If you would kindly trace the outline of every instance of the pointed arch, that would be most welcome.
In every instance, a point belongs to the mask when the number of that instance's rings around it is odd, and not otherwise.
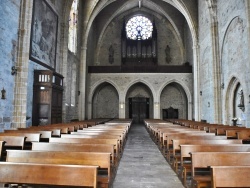
[[[124,97],[123,95],[124,99],[126,97],[129,90],[132,86],[138,83],[141,83],[147,86],[149,89],[152,95],[153,99],[153,102],[156,97],[156,92],[155,94],[154,89],[152,85],[148,82],[144,80],[140,79],[135,79],[137,80],[134,80],[127,85],[124,90]]]
[[[160,98],[163,91],[165,87],[171,84],[175,84],[179,85],[181,89],[183,89],[184,92],[186,96],[187,100],[187,118],[191,120],[192,118],[192,96],[191,92],[187,86],[187,85],[182,82],[182,81],[174,79],[170,80],[162,85],[159,89],[159,91],[157,96],[157,100],[160,101]]]
[[[89,110],[88,118],[118,118],[119,116],[119,93],[117,88],[114,84],[109,81],[105,80],[107,81],[102,81],[97,84],[97,82],[93,88],[92,87],[91,93],[89,96],[89,104],[88,102],[89,108],[88,106]]]
[[[91,88],[88,96],[88,100],[87,107],[88,111],[87,118],[90,119],[93,117],[93,98],[95,93],[100,86],[104,84],[109,84],[114,87],[118,95],[118,100],[120,100],[121,96],[120,91],[118,85],[113,82],[112,80],[104,79],[102,80],[100,80],[94,84]]]
[[[226,88],[226,92],[224,102],[224,107],[223,111],[224,111],[223,119],[223,123],[227,125],[229,125],[231,124],[231,120],[236,114],[234,110],[236,110],[233,108],[236,108],[234,103],[236,92],[236,90],[240,87],[244,90],[242,91],[247,91],[245,90],[244,89],[244,85],[240,84],[243,83],[234,75],[233,75],[230,80],[227,87]],[[243,92],[244,96],[242,97],[246,99],[246,92]]]

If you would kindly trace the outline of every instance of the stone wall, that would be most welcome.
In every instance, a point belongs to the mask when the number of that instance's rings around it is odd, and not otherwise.
[[[104,83],[108,83],[112,85],[118,93],[119,99],[119,103],[124,104],[128,102],[127,100],[128,96],[135,96],[139,94],[149,97],[151,102],[150,107],[150,118],[159,118],[161,117],[154,113],[154,104],[158,104],[161,100],[160,97],[166,94],[162,95],[164,88],[168,85],[172,83],[176,83],[180,86],[177,87],[182,89],[186,96],[187,100],[183,100],[183,93],[181,102],[185,108],[184,112],[181,114],[186,114],[181,117],[183,117],[193,113],[187,111],[187,106],[191,104],[192,102],[193,81],[192,74],[188,73],[163,74],[163,73],[158,74],[148,73],[135,74],[131,73],[115,74],[106,74],[100,73],[102,74],[89,74],[88,91],[87,95],[88,103],[87,112],[88,110],[87,118],[92,118],[92,101],[95,91],[100,85]],[[170,97],[175,98],[176,92],[170,92],[171,96]],[[129,109],[124,109],[126,113],[125,117],[128,118],[128,110]],[[145,85],[143,86],[135,87],[138,83]],[[124,107],[128,108],[128,104]],[[160,113],[161,109],[157,112]]]
[[[18,34],[20,7],[20,1],[9,0],[7,1],[1,1],[0,4],[1,19],[0,20],[0,64],[1,68],[0,69],[0,90],[4,89],[6,92],[6,99],[4,100],[0,98],[0,132],[6,128],[10,128],[11,126],[13,111],[13,100],[14,94],[15,76],[11,74],[11,68],[16,65],[17,59],[16,60],[17,52]]]
[[[93,118],[119,118],[119,99],[118,94],[114,87],[112,85],[108,84],[109,85],[100,86],[96,91],[93,97]]]
[[[205,119],[209,122],[213,123],[216,115],[215,112],[215,106],[216,100],[220,100],[222,104],[219,108],[222,112],[222,123],[227,124],[231,124],[231,119],[234,115],[233,104],[233,93],[229,87],[233,79],[238,80],[241,85],[246,99],[250,90],[249,89],[249,84],[250,80],[248,75],[249,73],[249,35],[248,29],[249,21],[247,17],[246,8],[247,3],[243,0],[236,1],[232,0],[227,1],[223,0],[218,0],[216,5],[209,7],[208,2],[203,1],[199,1],[199,27],[200,61],[200,70],[199,75],[201,96],[200,99],[201,112],[200,110],[201,119]],[[218,49],[216,48],[216,44],[211,40],[213,40],[212,36],[218,40]],[[217,98],[215,94],[220,88],[222,95]],[[249,113],[248,107],[248,103],[245,103],[246,107],[246,110],[243,115],[244,116]],[[213,28],[213,24],[217,24],[216,20],[218,20],[218,28]],[[215,56],[219,57],[219,62],[217,66]],[[218,81],[220,81],[218,89],[215,84]],[[213,33],[212,29],[215,29],[215,33]],[[213,71],[220,70],[220,72],[215,72]],[[226,106],[231,108],[226,108]]]
[[[174,83],[175,84],[170,84],[165,87],[161,94],[160,101],[160,108],[162,109],[166,109],[172,107],[175,109],[178,109],[178,118],[181,119],[187,119],[188,112],[187,111],[187,98],[185,93],[181,87],[178,87],[178,85]],[[162,118],[162,113],[161,116]]]
[[[174,31],[174,29],[168,20],[162,17],[161,19],[155,18],[155,22],[158,36],[157,40],[158,46],[157,50],[158,62],[159,65],[179,65],[185,63],[184,56],[184,50],[182,38]],[[108,59],[109,55],[109,49],[112,44],[114,51],[114,63],[112,64],[117,66],[121,65],[121,34],[123,22],[123,19],[115,19],[109,24],[104,33],[101,39],[99,46],[97,46],[97,58],[94,65],[111,66]],[[168,44],[170,48],[171,63],[166,63],[166,55],[165,50]],[[147,16],[147,14],[144,15]]]
[[[245,98],[249,95],[250,90],[249,79],[249,51],[249,33],[248,29],[249,21],[247,17],[246,10],[246,1],[242,0],[235,1],[231,0],[225,2],[220,0],[217,5],[218,13],[218,19],[220,20],[218,30],[219,28],[219,43],[221,55],[221,69],[222,74],[221,76],[222,82],[225,86],[222,93],[223,95],[223,104],[225,105],[226,98],[225,97],[232,77],[236,77],[240,82],[242,84],[242,88],[245,94]],[[233,115],[231,110],[231,112],[226,109],[223,113],[223,123],[230,123]],[[248,107],[248,103],[246,101],[245,105],[247,106],[245,113],[249,113]],[[232,103],[234,101],[228,101]]]

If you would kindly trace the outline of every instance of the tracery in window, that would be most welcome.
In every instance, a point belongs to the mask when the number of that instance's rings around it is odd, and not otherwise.
[[[127,24],[126,25],[126,30],[127,38],[134,40],[146,40],[152,37],[153,27],[153,25],[151,21],[147,18],[143,16],[139,16],[137,15],[128,20]]]
[[[74,0],[72,4],[70,13],[69,18],[69,29],[68,44],[68,48],[71,52],[76,53],[77,49],[77,26],[78,14],[78,10],[79,0]]]

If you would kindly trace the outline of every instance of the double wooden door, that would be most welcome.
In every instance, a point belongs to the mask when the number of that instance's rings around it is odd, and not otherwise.
[[[133,122],[136,123],[143,123],[143,120],[149,118],[149,98],[139,97],[132,97],[134,98],[129,98],[129,118],[133,119]]]

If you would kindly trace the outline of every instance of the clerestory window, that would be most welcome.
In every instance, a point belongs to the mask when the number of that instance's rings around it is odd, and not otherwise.
[[[77,49],[77,26],[78,14],[78,10],[79,0],[74,0],[72,4],[72,5],[69,17],[69,27],[68,44],[68,48],[71,52],[76,53]]]
[[[146,40],[152,37],[153,27],[153,25],[151,21],[147,18],[143,16],[137,15],[128,20],[127,24],[126,25],[126,34],[128,39],[137,40]]]

